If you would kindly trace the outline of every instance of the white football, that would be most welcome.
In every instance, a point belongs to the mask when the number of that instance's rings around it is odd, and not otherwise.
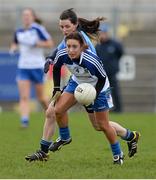
[[[83,83],[79,84],[76,88],[74,92],[74,95],[76,99],[79,103],[84,105],[88,105],[94,102],[94,101],[96,97],[96,91],[93,85],[92,85],[88,83]]]

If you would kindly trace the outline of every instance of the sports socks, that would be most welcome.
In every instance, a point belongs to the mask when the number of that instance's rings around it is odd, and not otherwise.
[[[51,145],[52,141],[48,141],[41,139],[40,143],[41,149],[43,152],[48,153],[49,146]]]
[[[59,128],[59,132],[61,139],[62,140],[66,140],[70,138],[70,131],[68,127],[64,127],[66,128]]]
[[[122,137],[123,140],[129,141],[133,140],[134,136],[135,136],[133,131],[131,131],[128,129],[127,128],[127,132],[125,137]]]
[[[114,144],[111,144],[111,149],[114,157],[116,155],[121,155],[122,152],[121,149],[119,142],[118,141]]]

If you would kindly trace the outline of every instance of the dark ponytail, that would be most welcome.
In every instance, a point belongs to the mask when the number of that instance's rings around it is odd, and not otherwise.
[[[41,25],[43,23],[41,19],[37,17],[36,17],[34,21],[39,24]]]
[[[90,21],[86,19],[82,18],[78,18],[79,29],[87,33],[91,34],[95,34],[99,31],[100,21],[103,21],[107,18],[102,17],[98,17],[95,19]]]
[[[98,32],[99,31],[100,21],[102,21],[106,19],[107,18],[101,17],[97,17],[96,19],[92,20],[91,21],[83,18],[78,18],[76,14],[73,9],[74,8],[70,8],[70,9],[65,10],[61,13],[60,18],[60,20],[68,20],[66,19],[70,20],[71,23],[75,25],[78,24],[78,29],[90,34],[93,34]]]

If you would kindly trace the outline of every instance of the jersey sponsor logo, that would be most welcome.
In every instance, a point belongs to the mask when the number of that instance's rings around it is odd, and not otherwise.
[[[66,65],[71,73],[78,77],[79,76],[87,77],[91,77],[92,76],[87,68],[84,68],[78,65],[74,64],[71,65],[67,64]]]

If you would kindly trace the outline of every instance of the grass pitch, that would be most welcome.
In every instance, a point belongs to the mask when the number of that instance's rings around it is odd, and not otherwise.
[[[39,147],[40,139],[42,135],[42,129],[44,121],[44,117],[43,113],[35,113],[31,115],[30,127],[27,129],[19,129],[19,118],[18,114],[11,112],[4,112],[0,114],[0,178],[5,179],[5,178],[18,179],[61,179],[99,179],[97,178],[105,179],[109,178],[113,179],[140,178],[156,178],[156,143],[155,139],[156,135],[156,114],[111,114],[110,116],[111,120],[115,121],[128,128],[141,132],[141,137],[139,143],[138,153],[134,158],[130,159],[127,155],[128,152],[126,143],[122,140],[120,140],[123,150],[126,156],[123,166],[113,165],[112,162],[112,157],[109,145],[104,136],[101,132],[96,132],[92,127],[85,113],[70,113],[70,125],[73,142],[69,145],[65,146],[59,151],[54,153],[50,152],[50,160],[47,162],[34,162],[32,163],[26,162],[24,158],[27,154],[35,152]],[[54,138],[57,138],[57,131],[56,134]]]

